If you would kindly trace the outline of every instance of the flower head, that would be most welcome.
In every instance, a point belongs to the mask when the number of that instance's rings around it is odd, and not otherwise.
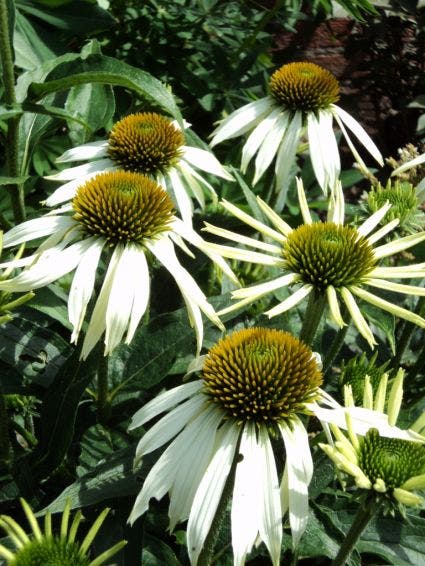
[[[388,360],[379,366],[376,361],[377,355],[377,351],[369,358],[366,357],[366,353],[364,352],[360,355],[354,356],[347,362],[343,360],[341,368],[341,373],[339,381],[342,390],[347,386],[351,387],[355,405],[364,404],[365,393],[369,396],[369,387],[365,386],[369,382],[372,395],[376,392],[381,381],[385,373],[390,360]]]
[[[98,173],[120,169],[125,171],[143,174],[153,179],[171,194],[184,221],[190,223],[193,209],[191,197],[195,197],[202,209],[205,204],[204,190],[207,190],[215,199],[215,191],[208,181],[198,173],[197,169],[224,179],[233,180],[211,153],[202,149],[186,145],[185,135],[176,122],[165,116],[152,112],[145,112],[130,115],[114,124],[107,141],[89,143],[66,151],[57,161],[63,163],[88,160],[86,164],[65,169],[47,178],[67,182],[56,190],[46,201],[47,206],[54,206],[73,198],[79,186]]]
[[[392,158],[386,160],[394,169],[392,175],[397,177],[412,184],[415,188],[418,199],[421,203],[424,199],[425,193],[425,152],[421,154],[413,144],[408,144],[407,146],[398,150],[400,159],[397,161]],[[425,148],[425,147],[422,147],[422,152]]]
[[[225,140],[250,132],[249,136],[243,148],[241,167],[244,172],[256,154],[254,184],[260,179],[276,155],[275,166],[276,186],[280,193],[277,206],[280,210],[285,202],[287,188],[295,159],[298,145],[305,132],[310,146],[310,155],[317,180],[324,192],[334,188],[341,169],[337,144],[332,125],[333,119],[337,122],[357,162],[362,170],[368,172],[365,165],[348,134],[347,129],[351,131],[379,164],[383,165],[381,153],[366,132],[357,121],[335,103],[339,98],[339,85],[337,79],[329,72],[316,64],[305,62],[297,62],[284,65],[273,74],[269,82],[270,95],[242,107],[225,118],[214,132],[211,144],[213,146]]]
[[[15,552],[0,544],[0,556],[4,558],[8,566],[99,566],[105,563],[125,546],[126,541],[121,541],[92,560],[89,551],[92,542],[99,530],[110,509],[105,509],[98,517],[89,530],[82,542],[76,540],[79,524],[83,518],[81,511],[77,512],[69,528],[70,508],[70,502],[68,501],[64,510],[61,521],[60,534],[54,534],[52,530],[51,512],[46,512],[43,533],[34,514],[26,501],[21,499],[22,506],[33,534],[28,536],[23,529],[11,516],[0,515],[0,526],[15,544]]]
[[[306,345],[293,336],[280,330],[261,328],[251,328],[238,331],[218,342],[199,363],[200,378],[162,394],[135,414],[130,425],[131,429],[141,426],[159,413],[169,411],[140,440],[136,454],[136,463],[148,453],[174,438],[148,475],[134,505],[130,518],[131,523],[146,511],[151,498],[161,499],[168,491],[170,498],[169,512],[171,528],[189,517],[187,534],[189,555],[192,565],[196,563],[208,532],[233,464],[237,461],[233,488],[231,518],[232,541],[235,565],[242,565],[259,535],[268,548],[273,564],[279,563],[282,534],[282,517],[288,510],[294,545],[298,543],[307,523],[308,513],[308,487],[312,474],[312,463],[307,434],[300,418],[307,404],[312,404],[322,396],[319,389],[322,376],[317,358]],[[282,457],[285,448],[285,469],[280,484],[270,436],[280,440]]]
[[[84,359],[105,332],[105,355],[110,353],[120,342],[126,332],[125,343],[130,343],[149,302],[150,280],[149,264],[152,256],[157,259],[173,276],[186,304],[191,324],[195,326],[199,352],[202,342],[203,329],[201,311],[222,329],[221,323],[214,310],[189,272],[181,266],[175,252],[174,243],[188,251],[183,239],[202,250],[232,277],[232,273],[221,257],[207,249],[203,240],[193,229],[174,216],[173,205],[169,196],[156,182],[140,174],[121,171],[101,173],[89,179],[79,187],[71,203],[40,218],[28,221],[15,227],[5,235],[3,244],[7,247],[48,236],[33,255],[21,260],[7,262],[9,267],[29,267],[12,279],[0,282],[0,290],[23,291],[43,287],[75,269],[68,302],[69,319],[73,326],[72,341],[76,342],[83,323],[87,307],[93,294],[97,270],[102,256],[109,262],[100,292],[97,297],[86,333],[81,354]]]
[[[425,319],[365,289],[365,286],[406,294],[425,295],[425,288],[392,282],[391,279],[425,277],[425,263],[395,267],[379,266],[380,260],[409,248],[425,239],[425,232],[410,235],[379,246],[373,245],[397,226],[398,219],[392,220],[379,229],[374,231],[391,206],[388,202],[356,228],[344,223],[344,199],[340,183],[332,194],[326,222],[313,222],[306,200],[302,182],[298,181],[298,195],[304,224],[296,228],[292,228],[258,196],[257,201],[261,209],[273,227],[260,222],[227,201],[223,201],[222,207],[275,243],[267,243],[207,224],[204,230],[242,244],[257,251],[216,244],[207,244],[224,257],[279,267],[283,273],[273,280],[250,287],[233,291],[232,296],[241,300],[219,313],[224,314],[250,303],[278,289],[295,285],[299,287],[290,296],[265,313],[270,317],[278,315],[297,305],[309,295],[315,298],[326,297],[331,317],[339,327],[344,326],[339,304],[341,300],[350,314],[357,329],[373,348],[376,341],[356,301],[360,299],[425,328]]]
[[[423,229],[424,225],[424,213],[419,208],[420,201],[418,200],[416,188],[407,181],[389,180],[384,188],[380,183],[370,189],[364,198],[363,207],[368,214],[373,214],[388,202],[392,205],[390,209],[381,221],[382,225],[392,220],[399,219],[398,230],[403,234],[414,233]]]

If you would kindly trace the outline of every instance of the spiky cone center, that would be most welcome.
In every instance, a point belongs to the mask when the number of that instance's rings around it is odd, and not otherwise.
[[[8,566],[89,566],[91,560],[86,554],[81,552],[80,546],[77,543],[68,541],[57,537],[43,537],[41,540],[33,539],[16,552],[13,558],[8,562]]]
[[[343,361],[339,383],[342,390],[345,385],[350,385],[352,390],[354,401],[357,406],[362,406],[366,375],[369,377],[373,392],[375,393],[389,363],[389,360],[379,367],[376,362],[376,354],[368,361],[364,353],[360,356],[356,356],[350,359],[346,365]]]
[[[182,154],[181,149],[185,142],[184,136],[180,129],[168,118],[156,113],[139,113],[130,115],[115,123],[109,135],[108,152],[110,159],[124,170],[148,174],[164,173],[172,167]]]
[[[318,388],[322,382],[322,375],[312,351],[302,342],[289,333],[274,329],[260,328],[251,328],[238,331],[222,339],[209,351],[203,366],[202,377],[204,384],[204,391],[211,400],[223,409],[227,417],[235,419],[238,423],[253,422],[257,424],[273,424],[279,421],[290,419],[291,415],[302,412],[304,403],[316,398]]]
[[[94,235],[104,238],[111,247],[119,243],[134,242],[141,244],[148,239],[153,239],[163,232],[169,230],[169,224],[173,217],[173,204],[166,191],[161,188],[158,184],[147,177],[136,173],[119,171],[102,173],[91,179],[79,188],[72,202],[74,213],[74,219],[80,223],[87,235]]]
[[[339,83],[332,73],[316,64],[307,62],[297,62],[284,65],[279,69],[275,71],[270,79],[269,86],[271,94],[276,100],[286,108],[308,112],[312,112],[327,108],[339,99]]]
[[[372,214],[376,212],[388,202],[392,205],[381,222],[383,224],[395,219],[399,219],[400,227],[408,229],[418,225],[419,212],[418,209],[419,204],[415,189],[413,185],[407,182],[396,181],[392,183],[390,180],[384,188],[379,184],[371,189],[367,195],[366,200],[368,211]]]
[[[377,429],[370,429],[367,433],[360,441],[360,447],[358,456],[359,466],[373,484],[378,480],[383,480],[388,490],[398,488],[411,477],[417,476],[425,473],[425,448],[423,444],[401,439],[381,437]]]
[[[338,225],[331,222],[305,224],[292,231],[288,236],[283,248],[282,253],[285,264],[285,269],[297,274],[304,283],[311,284],[317,291],[322,292],[329,286],[339,288],[361,283],[363,279],[373,268],[376,264],[373,249],[365,238],[361,236],[354,228]]]

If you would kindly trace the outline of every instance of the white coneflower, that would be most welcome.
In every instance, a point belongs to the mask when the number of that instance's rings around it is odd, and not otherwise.
[[[211,152],[199,148],[186,145],[184,133],[176,122],[165,116],[152,112],[145,112],[130,115],[115,123],[107,140],[85,144],[71,149],[58,158],[57,162],[61,163],[81,161],[89,161],[86,164],[65,169],[46,178],[57,181],[67,181],[46,200],[47,206],[54,206],[73,198],[78,187],[97,173],[119,169],[143,174],[152,178],[172,195],[184,221],[191,223],[193,207],[191,197],[195,197],[202,209],[205,205],[204,190],[215,198],[215,192],[212,186],[197,170],[228,180],[233,180]]]
[[[35,254],[22,260],[7,262],[8,267],[30,266],[13,279],[0,281],[0,290],[25,291],[42,287],[75,270],[68,301],[69,319],[73,326],[72,341],[76,343],[89,301],[93,294],[98,266],[102,255],[108,259],[108,267],[87,328],[81,354],[84,359],[105,332],[105,355],[110,353],[120,342],[126,332],[125,343],[130,343],[149,302],[150,278],[148,259],[150,253],[168,270],[175,280],[186,304],[191,324],[195,326],[199,351],[202,345],[203,327],[201,312],[221,328],[223,327],[214,310],[192,276],[180,263],[175,252],[174,243],[188,251],[182,239],[202,250],[232,277],[232,273],[222,258],[214,252],[209,251],[201,237],[189,226],[174,216],[172,203],[168,193],[152,180],[140,174],[120,171],[100,174],[80,186],[71,203],[42,217],[22,223],[4,235],[4,246],[8,247],[47,236]]]
[[[77,538],[78,529],[83,517],[81,511],[77,512],[70,526],[70,502],[68,501],[63,512],[59,533],[54,533],[52,529],[52,519],[50,511],[45,515],[44,526],[42,531],[32,510],[26,501],[21,498],[21,504],[32,532],[29,536],[25,531],[12,517],[5,515],[0,515],[0,527],[4,530],[15,546],[14,551],[0,544],[0,556],[5,559],[8,566],[99,566],[106,563],[110,563],[110,559],[125,546],[126,541],[121,541],[92,560],[90,554],[90,547],[110,509],[105,509],[98,517],[89,530],[83,540],[79,542]]]
[[[238,331],[220,341],[192,367],[192,371],[200,370],[200,378],[163,393],[148,403],[133,416],[130,429],[138,428],[162,413],[166,413],[140,440],[136,453],[136,464],[146,455],[171,441],[147,476],[130,515],[132,523],[147,510],[151,498],[160,499],[168,492],[170,499],[169,513],[171,530],[179,522],[188,519],[187,542],[191,563],[196,564],[214,520],[219,505],[235,470],[232,490],[231,521],[232,544],[235,566],[242,565],[258,538],[265,543],[274,565],[279,563],[282,538],[282,519],[288,512],[294,548],[298,545],[308,521],[308,487],[314,471],[307,432],[300,417],[305,413],[317,415],[322,423],[339,423],[346,410],[350,412],[355,431],[363,435],[373,424],[383,435],[410,438],[411,434],[389,425],[387,417],[367,409],[351,408],[345,409],[319,388],[322,381],[320,358],[299,339],[282,330],[263,328],[250,328]],[[275,456],[285,462],[282,478],[278,477]],[[271,437],[275,442],[272,450]]]
[[[347,129],[351,132],[376,160],[382,166],[383,159],[378,149],[369,136],[357,121],[335,103],[339,98],[339,85],[337,80],[330,72],[315,64],[307,62],[297,62],[284,65],[273,74],[269,82],[270,95],[241,107],[223,120],[213,134],[211,145],[213,146],[223,141],[251,132],[243,148],[241,167],[243,172],[256,154],[254,184],[261,178],[275,156],[276,187],[280,194],[278,206],[283,206],[298,145],[305,130],[309,142],[310,156],[315,174],[321,188],[326,192],[328,187],[333,188],[340,174],[341,166],[333,125],[334,118],[341,130],[358,164],[363,171],[368,172],[365,165],[348,134]]]
[[[267,226],[228,202],[224,201],[222,206],[229,212],[276,243],[267,243],[207,224],[205,230],[258,251],[210,243],[211,249],[225,257],[261,264],[275,266],[282,270],[282,274],[273,280],[250,287],[233,291],[232,296],[240,301],[218,313],[223,314],[248,304],[282,287],[297,286],[296,292],[265,313],[270,317],[286,312],[309,296],[313,304],[322,297],[327,300],[331,317],[340,328],[345,325],[340,310],[340,300],[346,306],[358,330],[373,348],[376,341],[357,303],[359,299],[425,328],[425,320],[416,314],[364,288],[368,287],[382,289],[408,295],[425,295],[425,287],[396,283],[392,279],[411,279],[425,276],[425,263],[393,267],[379,266],[380,260],[396,254],[411,247],[425,239],[424,231],[378,246],[373,245],[398,225],[397,218],[374,231],[391,206],[387,203],[356,228],[344,224],[344,197],[339,183],[331,198],[326,222],[313,222],[306,200],[302,182],[298,179],[298,196],[304,224],[293,229],[258,196],[257,202],[273,227]]]

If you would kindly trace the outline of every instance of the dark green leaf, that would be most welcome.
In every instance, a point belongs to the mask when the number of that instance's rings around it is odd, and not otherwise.
[[[172,549],[163,541],[145,532],[143,551],[141,565],[144,566],[162,566],[166,564],[168,566],[180,566],[181,564]]]
[[[159,81],[146,72],[126,64],[113,58],[100,55],[90,55],[86,58],[64,63],[56,67],[46,78],[46,83],[33,83],[29,89],[29,96],[34,99],[38,99],[50,93],[65,90],[75,86],[90,83],[99,83],[120,86],[134,91],[138,96],[147,97],[163,108],[181,122],[181,116],[175,101],[170,91]]]
[[[26,70],[32,70],[47,60],[53,59],[58,55],[40,38],[44,36],[37,27],[30,23],[28,19],[17,11],[14,39],[15,57],[15,64],[20,67]]]
[[[0,176],[0,186],[12,184],[23,184],[30,177],[28,176],[12,177],[8,177]]]
[[[362,311],[373,324],[383,332],[388,341],[392,354],[395,355],[395,320],[393,315],[381,309],[370,304],[362,303]]]

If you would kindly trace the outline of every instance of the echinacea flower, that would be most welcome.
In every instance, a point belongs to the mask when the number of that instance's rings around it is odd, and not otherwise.
[[[372,347],[376,344],[373,334],[357,303],[359,299],[425,328],[425,319],[401,306],[365,289],[365,286],[410,295],[425,296],[425,287],[397,283],[390,280],[425,277],[425,263],[392,267],[379,265],[380,260],[391,256],[409,248],[425,239],[425,231],[400,238],[379,246],[373,245],[399,225],[397,218],[374,231],[391,206],[388,202],[358,227],[344,225],[345,204],[341,186],[339,182],[331,196],[326,222],[313,222],[306,200],[302,182],[297,180],[299,201],[304,224],[294,229],[290,226],[258,196],[256,201],[273,227],[260,222],[227,201],[222,203],[225,209],[275,243],[267,243],[207,224],[205,230],[258,251],[211,243],[210,248],[224,257],[279,267],[283,272],[277,278],[254,286],[233,291],[231,296],[240,301],[218,313],[221,315],[233,311],[279,289],[294,285],[298,287],[290,296],[265,313],[271,318],[285,312],[309,297],[313,304],[320,299],[327,300],[332,320],[341,328],[345,324],[340,311],[339,300],[345,305],[357,329]]]
[[[205,204],[204,191],[215,197],[215,192],[212,186],[197,170],[228,180],[233,180],[211,152],[199,148],[186,145],[184,133],[176,122],[165,116],[152,112],[130,114],[114,124],[107,140],[85,144],[68,150],[56,160],[60,163],[87,161],[89,163],[65,169],[46,178],[57,181],[67,181],[46,200],[47,206],[55,206],[73,198],[79,186],[98,173],[118,169],[143,174],[152,178],[171,194],[184,221],[191,223],[193,205],[191,199],[193,195],[203,209]]]
[[[6,560],[7,566],[99,566],[105,563],[125,546],[126,541],[119,542],[92,560],[90,554],[90,547],[109,511],[108,507],[97,518],[87,533],[82,542],[77,541],[78,528],[83,518],[81,511],[77,512],[69,527],[70,511],[70,504],[68,500],[62,515],[60,530],[57,534],[53,532],[51,512],[46,512],[43,532],[32,510],[26,501],[21,498],[21,504],[32,532],[29,536],[25,531],[12,517],[5,515],[0,515],[0,527],[4,530],[15,546],[14,551],[0,544],[0,556]]]
[[[293,545],[297,547],[308,521],[308,487],[312,477],[313,466],[307,433],[301,418],[304,413],[317,415],[324,426],[334,421],[339,423],[346,410],[351,413],[355,431],[362,435],[374,423],[382,434],[411,438],[410,434],[389,425],[386,416],[366,409],[342,407],[319,387],[322,381],[320,357],[301,341],[288,333],[277,329],[250,328],[237,331],[221,340],[192,365],[190,372],[200,371],[200,378],[167,391],[148,403],[133,416],[130,426],[131,431],[166,412],[141,438],[136,451],[135,465],[147,454],[170,442],[147,476],[129,518],[131,523],[148,510],[150,498],[160,499],[168,493],[170,498],[169,514],[171,531],[179,521],[188,519],[187,544],[191,563],[196,565],[228,481],[233,480],[231,514],[231,534],[235,566],[243,565],[255,542],[261,540],[265,543],[274,565],[278,564],[282,538],[282,518],[288,513]],[[275,457],[286,462],[280,482]]]
[[[352,429],[348,428],[348,436],[341,432],[337,426],[331,427],[335,437],[334,445],[319,443],[319,445],[340,470],[353,477],[357,487],[366,490],[373,490],[376,495],[383,497],[386,503],[391,507],[397,504],[416,506],[424,503],[424,499],[413,491],[425,489],[425,450],[423,443],[405,439],[382,437],[376,428],[372,428],[362,437],[358,438]]]
[[[167,192],[149,178],[139,174],[120,171],[100,174],[80,186],[71,203],[42,217],[22,223],[4,235],[4,246],[7,247],[48,236],[33,256],[7,263],[9,267],[29,266],[16,277],[0,283],[0,290],[25,291],[42,287],[75,270],[68,300],[69,319],[73,327],[71,341],[76,342],[83,322],[88,304],[93,294],[99,262],[103,256],[108,263],[102,286],[97,296],[80,355],[84,360],[105,331],[105,355],[110,353],[120,342],[126,332],[125,343],[130,343],[149,302],[150,284],[149,264],[152,257],[165,267],[175,280],[185,302],[191,323],[195,327],[199,352],[202,344],[203,327],[201,311],[220,328],[224,328],[213,308],[191,275],[180,263],[175,252],[174,243],[190,253],[183,240],[202,250],[232,277],[231,271],[221,257],[204,247],[205,242],[192,228],[174,216],[172,202]]]
[[[381,153],[360,124],[345,111],[335,104],[339,98],[339,85],[337,80],[330,72],[315,64],[307,62],[297,62],[284,65],[273,74],[269,83],[270,95],[243,106],[224,119],[213,133],[212,146],[231,138],[251,132],[243,148],[241,167],[243,173],[256,154],[254,184],[261,178],[275,156],[276,187],[280,194],[280,208],[284,205],[289,178],[299,143],[305,131],[309,142],[312,165],[319,184],[324,192],[334,188],[341,169],[340,160],[333,125],[334,118],[341,130],[358,164],[363,171],[368,171],[346,129],[351,131],[379,164],[384,165]]]
[[[320,397],[318,388],[322,381],[320,366],[312,351],[298,339],[283,331],[263,328],[250,328],[235,332],[212,347],[200,363],[201,378],[177,387],[160,395],[146,405],[133,416],[130,429],[139,427],[159,414],[168,411],[142,438],[137,448],[136,463],[147,454],[174,439],[150,471],[129,517],[132,523],[147,510],[151,498],[161,499],[168,491],[170,498],[169,516],[171,530],[178,522],[188,519],[187,542],[191,563],[196,564],[215,514],[234,461],[238,459],[234,481],[231,516],[232,541],[235,566],[243,564],[258,536],[265,542],[274,564],[279,563],[282,534],[282,518],[288,510],[294,545],[298,543],[307,523],[308,511],[308,485],[312,476],[312,460],[306,431],[299,415],[305,412],[304,405]],[[280,485],[270,437],[280,440],[279,452],[286,463]]]

